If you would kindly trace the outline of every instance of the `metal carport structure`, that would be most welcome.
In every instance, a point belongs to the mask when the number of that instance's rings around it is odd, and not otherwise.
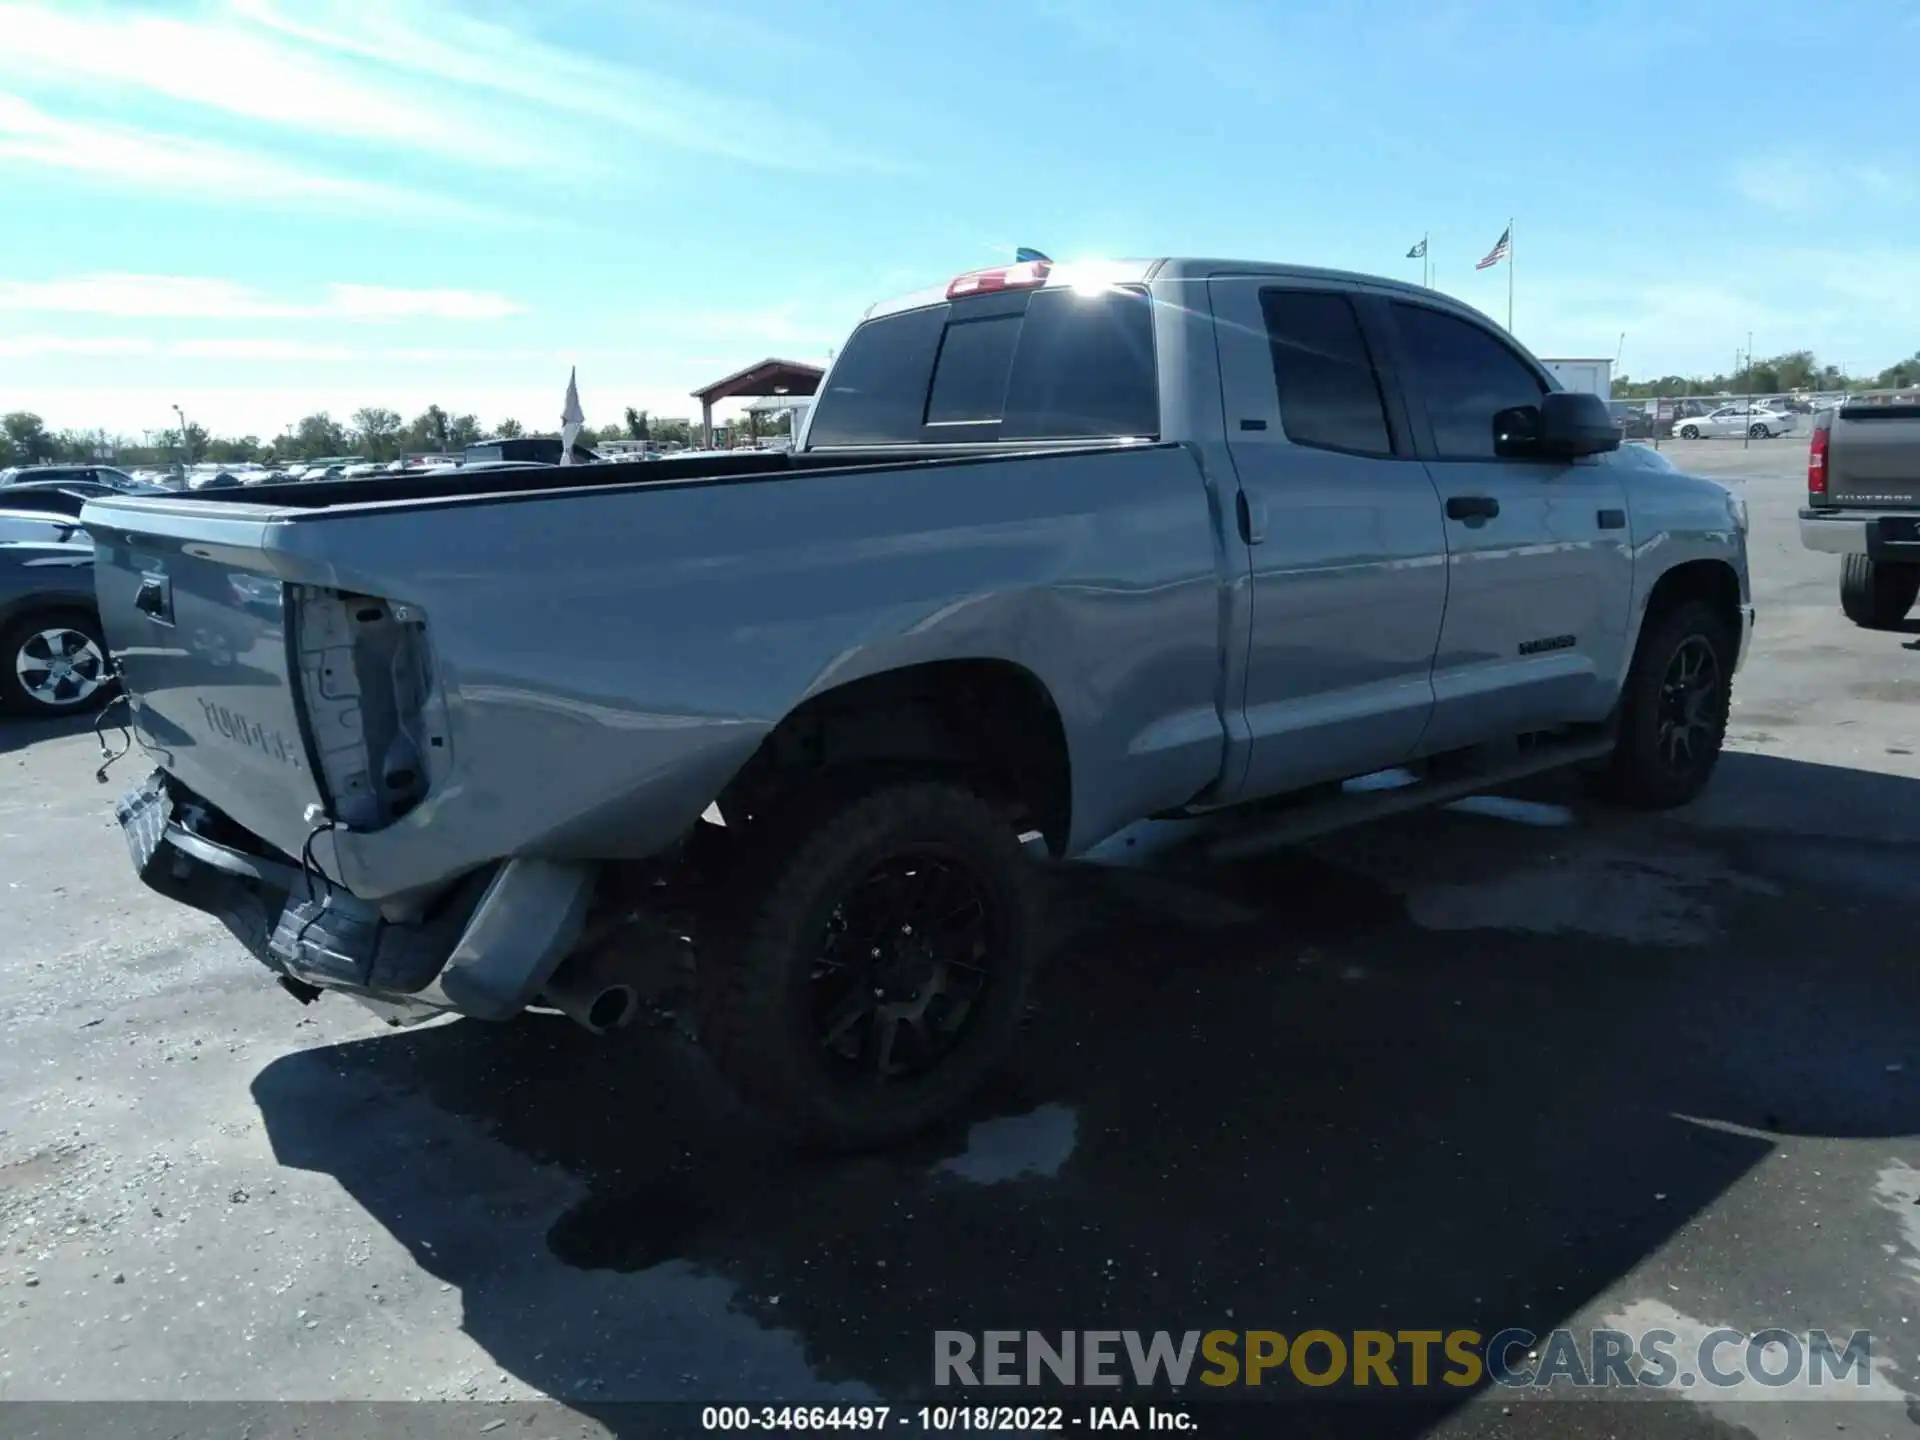
[[[701,403],[702,413],[700,444],[705,447],[712,445],[712,407],[721,401],[741,397],[812,396],[826,373],[823,367],[779,358],[767,358],[691,393]]]

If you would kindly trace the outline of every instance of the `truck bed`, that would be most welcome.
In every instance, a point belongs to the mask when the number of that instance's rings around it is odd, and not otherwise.
[[[917,447],[911,458],[893,450],[797,453],[772,451],[560,467],[533,462],[469,472],[375,476],[354,479],[310,482],[293,481],[189,493],[194,500],[291,510],[328,510],[365,504],[416,501],[451,503],[470,498],[542,494],[550,491],[644,485],[676,485],[770,480],[801,472],[838,471],[1018,458],[1003,449],[988,454],[979,447],[939,450]],[[1040,446],[1028,454],[1076,453],[1112,449],[1110,445]]]
[[[312,484],[89,503],[82,519],[96,540],[100,609],[146,746],[164,770],[247,833],[371,900],[413,893],[506,857],[642,859],[685,831],[781,718],[812,694],[911,662],[983,660],[1020,667],[1042,681],[1090,775],[1131,777],[1072,795],[1074,833],[1097,838],[1125,818],[1182,804],[1218,779],[1226,741],[1218,694],[1229,552],[1219,535],[1220,504],[1192,447],[1139,444],[960,455],[780,454]]]

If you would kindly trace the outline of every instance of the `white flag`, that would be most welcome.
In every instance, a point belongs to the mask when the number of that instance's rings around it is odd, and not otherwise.
[[[584,418],[577,391],[577,366],[571,370],[562,415],[562,437],[563,445],[560,464],[569,466],[572,462],[573,444],[583,425]]]

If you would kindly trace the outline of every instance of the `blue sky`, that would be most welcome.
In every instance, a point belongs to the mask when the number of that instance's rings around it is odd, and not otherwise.
[[[1632,0],[1326,3],[1322,0],[928,0],[790,0],[758,6],[719,0],[0,0],[0,409],[33,408],[59,428],[162,429],[175,402],[215,430],[271,436],[310,409],[427,405],[552,426],[572,363],[590,424],[630,404],[687,416],[689,389],[768,354],[820,359],[870,301],[1038,246],[1058,258],[1202,253],[1327,264],[1418,279],[1406,248],[1430,232],[1437,285],[1504,319],[1506,273],[1472,268],[1515,217],[1516,333],[1543,355],[1613,355],[1633,374],[1726,369],[1751,330],[1759,354],[1805,346],[1860,373],[1920,350],[1920,148],[1902,132],[1920,21],[1887,3],[1656,6]]]

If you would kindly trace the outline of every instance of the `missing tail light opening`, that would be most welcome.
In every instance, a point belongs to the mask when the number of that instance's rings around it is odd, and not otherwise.
[[[302,695],[331,815],[347,828],[364,832],[384,828],[417,807],[444,775],[452,762],[445,703],[433,661],[426,617],[416,607],[379,598],[310,587],[293,589]]]

